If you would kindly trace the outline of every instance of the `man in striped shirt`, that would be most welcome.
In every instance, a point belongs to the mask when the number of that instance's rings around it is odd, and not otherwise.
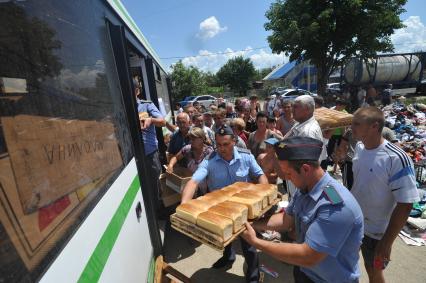
[[[416,186],[414,169],[412,161],[402,149],[384,139],[381,134],[384,124],[384,116],[381,110],[375,107],[359,108],[355,113],[352,124],[353,137],[359,141],[356,145],[353,160],[354,183],[351,191],[361,207],[364,217],[364,237],[361,249],[370,282],[384,282],[383,271],[390,260],[392,244],[406,222],[414,202],[419,201],[419,197]]]

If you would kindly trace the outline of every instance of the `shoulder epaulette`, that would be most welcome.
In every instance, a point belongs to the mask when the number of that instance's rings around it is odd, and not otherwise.
[[[213,151],[213,152],[209,154],[206,158],[206,160],[210,160],[214,158],[216,156],[217,152],[215,151]]]
[[[326,197],[330,202],[332,205],[336,205],[342,203],[343,201],[343,200],[340,195],[334,187],[330,185],[327,185],[324,189],[323,191]]]
[[[249,149],[237,147],[237,150],[238,152],[250,154],[251,152]]]

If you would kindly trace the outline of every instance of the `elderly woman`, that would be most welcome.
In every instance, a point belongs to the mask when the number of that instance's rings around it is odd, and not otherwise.
[[[265,140],[272,137],[281,140],[282,136],[277,135],[276,133],[272,131],[267,128],[267,115],[263,112],[259,112],[256,117],[256,121],[257,129],[255,132],[250,133],[248,140],[248,150],[249,148],[256,159],[260,154],[265,152],[266,147]]]
[[[247,144],[248,140],[248,138],[245,132],[245,127],[246,125],[243,119],[239,118],[234,118],[236,119],[231,120],[230,125],[235,135],[236,136],[240,137],[244,142],[245,143]]]
[[[189,130],[188,135],[191,143],[183,147],[176,155],[172,157],[167,167],[167,172],[173,172],[173,168],[175,164],[179,161],[183,159],[186,161],[186,168],[193,174],[206,156],[213,152],[213,148],[205,144],[206,140],[206,136],[204,131],[200,128],[194,127]]]

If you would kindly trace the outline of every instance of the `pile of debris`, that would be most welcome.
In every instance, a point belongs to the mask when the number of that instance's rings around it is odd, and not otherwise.
[[[394,131],[397,139],[400,144],[413,160],[416,163],[426,159],[425,153],[426,137],[426,105],[421,103],[411,104],[407,106],[398,102],[396,102],[391,105],[384,107],[383,111],[385,115],[386,125]]]
[[[412,159],[415,165],[416,173],[416,178],[420,185],[426,181],[426,105],[421,103],[416,103],[406,106],[399,102],[395,102],[392,104],[387,106],[382,109],[384,113],[386,121],[386,126],[393,130],[400,145],[404,150]]]

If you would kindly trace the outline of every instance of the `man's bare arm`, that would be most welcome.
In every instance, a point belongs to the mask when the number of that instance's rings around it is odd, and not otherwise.
[[[184,203],[192,199],[197,189],[198,185],[198,183],[194,180],[192,179],[188,181],[184,188],[182,192],[181,199],[181,203]]]

